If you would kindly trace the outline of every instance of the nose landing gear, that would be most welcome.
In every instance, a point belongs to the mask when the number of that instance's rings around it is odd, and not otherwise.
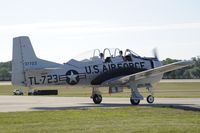
[[[148,99],[146,99],[149,104],[150,102],[150,104],[154,102],[153,89],[152,85],[148,85],[146,88],[150,94],[147,98]]]
[[[147,102],[149,103],[153,103],[154,101],[154,97],[151,95],[150,94],[147,98]]]

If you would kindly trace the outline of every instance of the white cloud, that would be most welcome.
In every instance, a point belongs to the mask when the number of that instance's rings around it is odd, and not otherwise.
[[[12,34],[31,33],[42,33],[71,34],[71,35],[78,34],[88,34],[95,33],[114,32],[139,32],[154,31],[173,30],[185,30],[196,29],[200,29],[200,22],[198,23],[186,23],[158,25],[126,25],[120,24],[122,25],[116,24],[112,24],[110,23],[108,24],[100,22],[92,21],[74,21],[70,22],[56,22],[36,23],[29,24],[11,25],[0,25],[0,31],[4,33]]]
[[[169,34],[156,34],[153,32],[165,33],[165,31],[170,31],[171,36],[171,32],[179,30],[198,30],[199,33],[200,23],[187,23],[158,25],[148,24],[139,25],[139,24],[128,25],[122,24],[116,24],[94,21],[72,21],[70,22],[60,22],[38,23],[27,24],[13,25],[0,25],[0,43],[1,47],[0,52],[6,56],[1,56],[1,61],[6,61],[11,59],[12,51],[12,38],[16,36],[23,35],[30,36],[37,53],[39,57],[50,60],[54,61],[63,62],[72,57],[83,51],[95,48],[115,47],[124,48],[122,49],[128,48],[132,49],[141,55],[148,56],[150,50],[157,46],[158,46],[160,52],[161,58],[170,57],[185,58],[189,58],[194,55],[195,57],[199,52],[199,40],[197,36],[196,39],[192,33],[196,32],[190,32],[186,35],[179,34],[178,38],[173,33],[172,36],[176,38],[169,37]],[[179,48],[179,52],[174,51],[166,51],[166,49],[174,48],[175,47]],[[184,41],[186,43],[184,47],[180,47]],[[186,50],[190,47],[190,51]],[[138,35],[138,32],[143,33]],[[197,42],[193,45],[192,42]],[[187,55],[186,56],[185,51],[187,51]],[[186,38],[187,35],[190,38]],[[67,57],[65,58],[59,58],[61,57]],[[45,48],[48,47],[48,50]],[[181,44],[180,46],[179,41]]]

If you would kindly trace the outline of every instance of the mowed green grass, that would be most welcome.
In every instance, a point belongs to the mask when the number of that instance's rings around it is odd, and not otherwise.
[[[199,98],[200,96],[200,82],[195,82],[189,83],[191,82],[187,83],[159,83],[155,85],[154,93],[155,97],[168,98]],[[77,97],[90,97],[91,93],[91,88],[87,87],[76,86],[72,87],[66,86],[50,86],[46,87],[38,87],[34,89],[58,89],[59,93],[59,96],[63,96],[72,97],[70,96]],[[130,89],[124,89],[124,91],[123,93],[111,94],[111,96],[108,92],[108,88],[100,88],[100,92],[101,91],[103,96],[106,97],[129,97],[130,95]],[[0,95],[12,95],[13,90],[13,86],[9,85],[0,85]],[[145,97],[149,94],[146,89],[142,88],[141,87],[140,91],[144,96]],[[22,89],[26,96],[29,88],[22,88]]]
[[[81,133],[123,133],[131,133],[135,132],[144,133],[174,133],[172,132],[181,133],[200,133],[200,112],[198,111],[186,110],[166,107],[146,106],[131,106],[133,107],[115,108],[103,108],[81,109],[74,109],[51,111],[14,112],[6,113],[0,113],[0,133]],[[158,83],[155,88],[155,97],[200,97],[200,83],[196,82],[194,83]],[[91,94],[91,88],[83,87],[74,87],[56,86],[51,87],[37,88],[36,89],[59,89],[59,96],[78,96],[89,97]],[[0,85],[0,95],[12,95],[13,87],[10,85]],[[112,94],[111,97],[130,97],[130,90],[125,89],[123,93],[116,94]],[[103,96],[110,97],[106,88],[101,89]],[[142,94],[145,96],[149,93],[144,89],[141,89]],[[27,94],[27,88],[22,88],[25,93]]]
[[[200,133],[200,113],[193,111],[187,111],[178,109],[164,108],[147,107],[137,106],[138,107],[133,106],[133,107],[120,108],[110,109],[101,108],[96,109],[80,110],[73,110],[51,111],[22,112],[10,113],[0,113],[0,132],[3,133],[80,133],[78,132],[85,133],[133,133],[137,132],[144,133],[170,133],[174,132],[179,133]]]

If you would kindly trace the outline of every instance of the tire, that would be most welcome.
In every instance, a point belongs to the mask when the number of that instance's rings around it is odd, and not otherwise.
[[[153,103],[154,101],[154,97],[151,95],[150,94],[147,98],[147,102],[149,103]]]
[[[96,104],[100,104],[102,101],[102,96],[98,94],[94,94],[93,98],[93,102]]]
[[[137,99],[130,98],[130,101],[132,105],[137,105],[141,102],[139,101],[141,100]]]

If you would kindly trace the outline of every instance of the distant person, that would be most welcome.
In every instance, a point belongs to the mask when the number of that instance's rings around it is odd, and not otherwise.
[[[102,60],[104,60],[104,54],[103,53],[99,53],[101,54],[99,55]]]
[[[123,55],[123,51],[121,49],[119,52],[119,56],[122,57]]]

